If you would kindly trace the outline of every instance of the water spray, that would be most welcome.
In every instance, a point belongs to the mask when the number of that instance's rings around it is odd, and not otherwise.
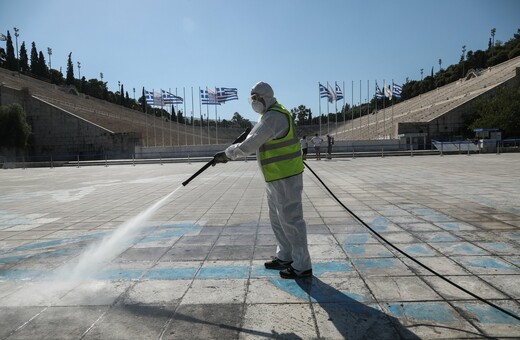
[[[205,165],[188,179],[167,195],[131,219],[123,223],[112,233],[108,236],[104,238],[98,243],[86,249],[79,257],[73,266],[69,265],[63,267],[54,274],[55,281],[64,282],[75,283],[87,278],[94,278],[96,273],[131,245],[131,241],[135,238],[143,227],[146,221],[160,208],[166,203],[169,198],[183,186],[185,186],[209,167],[216,164],[215,157]],[[233,144],[241,142],[245,140],[251,129],[247,128],[242,134],[233,141]]]

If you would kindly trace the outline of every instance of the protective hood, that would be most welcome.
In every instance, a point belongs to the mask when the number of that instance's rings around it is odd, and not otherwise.
[[[262,82],[261,81],[256,84],[255,84],[251,90],[251,94],[255,93],[256,94],[260,96],[265,102],[266,106],[266,110],[270,107],[275,103],[276,103],[276,99],[274,96],[274,92],[272,88],[268,83]]]

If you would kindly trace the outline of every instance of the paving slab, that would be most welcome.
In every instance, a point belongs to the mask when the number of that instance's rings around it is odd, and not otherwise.
[[[452,286],[380,239],[335,201],[308,170],[304,174],[303,204],[314,276],[299,280],[282,280],[277,271],[264,269],[263,263],[277,250],[270,226],[264,184],[255,162],[236,161],[211,167],[185,187],[180,185],[204,164],[183,163],[0,170],[0,339],[261,339],[265,338],[296,339],[392,339],[481,338],[486,337],[519,338],[520,322]],[[307,162],[340,200],[370,227],[414,259],[474,293],[515,314],[520,311],[520,154],[404,157],[344,158]]]

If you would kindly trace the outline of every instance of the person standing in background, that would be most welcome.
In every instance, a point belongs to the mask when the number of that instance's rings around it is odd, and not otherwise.
[[[303,160],[306,160],[306,158],[308,151],[308,143],[306,139],[306,136],[303,136],[300,140],[301,150],[302,148],[302,154]]]
[[[312,144],[313,143],[316,155],[316,159],[319,160],[321,160],[321,144],[323,140],[319,136],[317,132],[314,137],[311,140]]]
[[[327,135],[327,158],[330,159],[332,158],[331,153],[332,155],[332,146],[334,143],[334,138],[328,134]]]

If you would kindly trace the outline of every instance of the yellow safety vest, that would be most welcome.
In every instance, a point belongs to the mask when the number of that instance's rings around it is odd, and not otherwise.
[[[277,111],[283,113],[287,118],[289,122],[289,129],[286,135],[280,138],[268,141],[259,148],[260,162],[265,181],[269,182],[297,175],[303,172],[304,168],[301,152],[301,146],[299,141],[294,132],[294,126],[290,112],[277,102],[269,108],[268,111]]]

